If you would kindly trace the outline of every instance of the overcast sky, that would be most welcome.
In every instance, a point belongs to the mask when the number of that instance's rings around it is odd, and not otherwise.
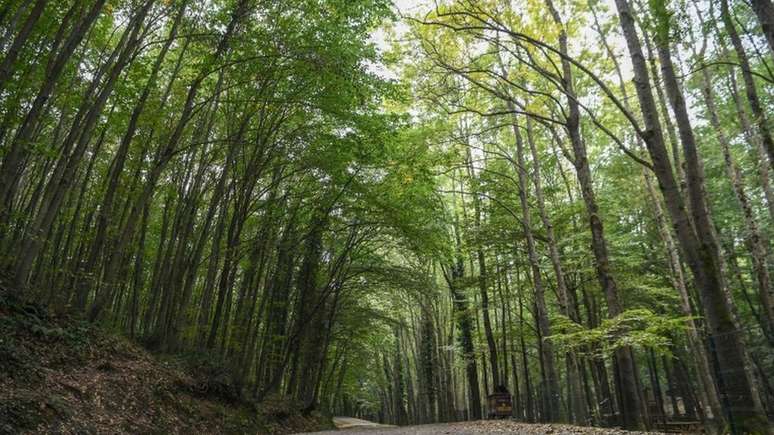
[[[406,15],[415,15],[428,10],[434,6],[434,0],[391,0],[399,13]],[[574,49],[578,49],[582,46],[588,47],[598,45],[599,41],[598,36],[590,26],[585,26],[581,31],[578,40],[574,41],[577,45],[571,43],[570,50],[570,55],[575,55]],[[616,53],[621,54],[625,53],[625,42],[616,31],[615,32],[608,35],[608,42]],[[382,29],[378,29],[372,33],[371,38],[380,49],[384,50],[388,48],[387,36]],[[608,15],[605,11],[615,11],[614,0],[601,0],[599,9],[596,11],[604,22],[604,17]],[[619,58],[625,81],[631,79],[632,75],[630,63],[624,58]],[[399,37],[407,27],[404,23],[400,21],[394,23],[393,29]],[[374,69],[389,77],[393,77],[394,75],[386,71],[383,66],[378,66]]]

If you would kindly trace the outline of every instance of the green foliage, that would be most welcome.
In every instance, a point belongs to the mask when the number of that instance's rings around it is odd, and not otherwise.
[[[639,350],[651,350],[664,355],[672,355],[674,337],[684,333],[688,327],[687,322],[693,318],[687,317],[667,317],[663,315],[659,315],[647,309],[634,309],[628,310],[613,318],[604,319],[597,328],[587,328],[574,322],[565,316],[556,316],[552,320],[556,333],[545,338],[554,342],[564,350],[586,355],[594,355],[609,357],[618,349],[628,347]]]
[[[721,240],[729,294],[763,370],[772,366],[758,324],[761,320],[751,230],[728,175],[730,166],[737,168],[766,252],[771,250],[772,217],[756,119],[748,118],[749,83],[743,80],[712,1],[629,0],[650,71],[649,90],[634,85],[614,5],[598,1],[448,0],[398,12],[389,0],[108,0],[95,19],[76,32],[91,2],[48,1],[0,90],[0,221],[0,270],[26,299],[16,301],[0,292],[0,371],[14,379],[42,380],[37,343],[58,349],[46,363],[60,367],[94,357],[88,351],[131,353],[128,343],[108,338],[79,318],[85,313],[95,323],[172,355],[166,361],[190,378],[152,386],[152,399],[196,416],[199,401],[217,398],[211,418],[223,420],[226,432],[246,432],[258,425],[289,424],[302,410],[313,423],[324,419],[312,409],[385,415],[400,410],[427,419],[468,407],[466,370],[475,361],[482,385],[496,353],[506,382],[532,382],[533,401],[544,407],[550,357],[561,379],[574,369],[559,363],[562,353],[608,358],[623,347],[683,358],[692,378],[701,365],[686,357],[685,331],[703,302],[680,253],[671,253],[674,231],[641,139],[655,132],[641,125],[637,96],[649,91],[655,99],[676,177],[683,177],[685,156],[660,75],[659,55],[671,50],[698,144],[709,212]],[[744,1],[729,2],[749,51],[765,114],[770,116],[772,81],[757,17]],[[25,1],[9,0],[0,5],[0,58],[5,59],[27,13]],[[25,414],[36,397],[21,394],[18,405],[0,407],[0,416],[26,428],[51,415]],[[730,148],[728,161],[701,91],[705,71]],[[82,37],[56,78],[48,76],[68,37]],[[44,102],[26,137],[20,137],[37,101]],[[248,395],[265,401],[266,407],[241,406]],[[59,415],[66,407],[54,399],[45,412]],[[469,331],[472,352],[460,346],[460,333]],[[126,52],[134,22],[141,39]],[[100,374],[115,371],[114,363],[95,362]],[[572,102],[580,105],[576,138]],[[137,22],[143,4],[150,5],[148,16]],[[583,166],[588,166],[591,182],[582,183]],[[540,340],[556,343],[553,356]]]

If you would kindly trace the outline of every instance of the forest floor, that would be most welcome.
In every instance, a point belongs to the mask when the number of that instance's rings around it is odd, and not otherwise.
[[[154,355],[129,340],[107,332],[76,319],[55,317],[39,306],[13,302],[0,291],[0,434],[38,433],[79,434],[110,433],[137,433],[160,434],[189,433],[202,434],[229,433],[276,434],[318,430],[333,427],[330,420],[319,415],[303,416],[293,404],[283,401],[268,400],[258,404],[242,400],[229,382],[224,369],[216,367],[204,356]]]
[[[339,417],[334,417],[334,421],[341,430],[316,432],[315,435],[396,435],[400,434],[423,435],[445,434],[452,435],[497,434],[503,433],[533,435],[543,434],[562,435],[588,435],[645,434],[646,432],[633,432],[615,428],[583,427],[559,424],[530,424],[507,420],[488,420],[408,426],[399,427],[376,424],[362,420],[359,421],[371,424],[351,423],[342,428],[338,423]],[[356,419],[344,418],[348,420],[358,420]],[[657,432],[647,432],[651,435]]]

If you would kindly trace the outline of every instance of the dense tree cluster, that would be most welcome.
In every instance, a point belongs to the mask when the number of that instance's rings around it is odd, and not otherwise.
[[[279,391],[311,404],[316,402],[325,369],[331,328],[349,297],[342,294],[375,264],[383,245],[419,242],[430,220],[422,217],[422,207],[404,208],[402,203],[420,203],[432,190],[402,188],[407,179],[429,178],[406,158],[422,159],[422,143],[400,134],[401,118],[384,112],[380,105],[392,86],[370,73],[368,65],[376,60],[376,50],[366,42],[370,31],[391,13],[385,2],[228,0],[207,2],[183,0],[4,1],[0,10],[2,29],[2,180],[1,242],[4,285],[23,296],[50,305],[55,311],[81,313],[164,351],[204,350],[226,362],[245,393],[260,397]],[[397,223],[419,221],[423,226]]]
[[[415,355],[414,361],[398,362],[406,351],[392,352],[380,390],[382,413],[399,423],[407,412],[412,422],[461,417],[453,411],[463,409],[474,419],[488,410],[483,398],[503,383],[513,392],[517,417],[532,421],[562,421],[642,427],[680,418],[701,420],[709,430],[762,433],[770,428],[773,359],[771,257],[772,196],[769,175],[773,162],[769,153],[773,51],[765,40],[772,4],[764,0],[751,5],[701,1],[585,3],[528,0],[517,2],[459,0],[434,3],[406,17],[409,28],[396,41],[395,54],[413,102],[418,127],[432,130],[436,150],[446,156],[437,178],[437,190],[444,196],[451,252],[433,262],[436,293],[415,298],[416,309],[403,316],[411,333],[390,339]]]
[[[0,10],[0,278],[6,291],[121,332],[160,352],[202,352],[227,368],[241,395],[261,401],[271,394],[296,398],[304,407],[404,424],[486,417],[486,396],[505,386],[513,395],[514,417],[525,420],[642,428],[677,418],[701,421],[710,432],[766,433],[774,415],[774,292],[771,281],[774,198],[769,174],[773,167],[774,7],[770,0],[616,0],[610,3],[545,0],[452,0],[424,3],[399,18],[387,0],[2,0]],[[371,40],[378,27],[392,45],[380,51]]]

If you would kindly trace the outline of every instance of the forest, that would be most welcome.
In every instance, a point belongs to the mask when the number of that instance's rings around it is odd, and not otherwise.
[[[506,389],[513,397],[512,420],[648,430],[673,421],[696,421],[706,433],[774,433],[774,186],[774,3],[770,0],[133,0],[0,0],[0,292],[127,338],[156,354],[197,354],[222,367],[239,396],[260,403],[278,397],[295,401],[303,409],[400,425],[487,419],[489,394]]]

